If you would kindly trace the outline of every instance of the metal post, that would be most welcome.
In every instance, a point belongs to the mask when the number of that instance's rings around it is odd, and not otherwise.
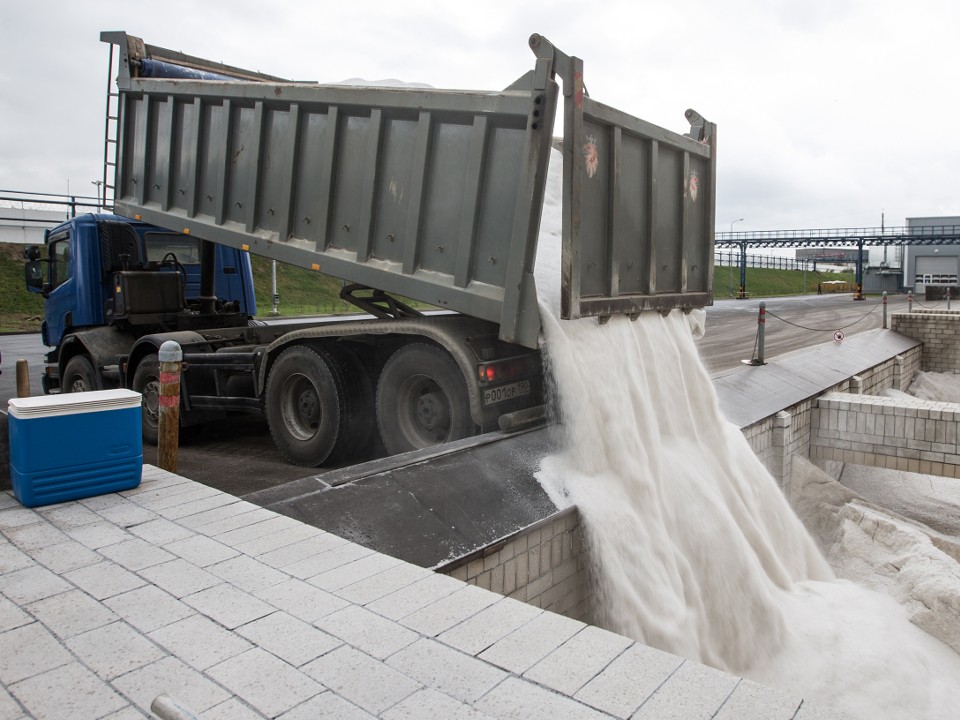
[[[740,287],[738,296],[741,300],[746,298],[746,269],[747,257],[746,252],[747,246],[745,242],[740,244]]]
[[[862,293],[863,275],[863,238],[858,239],[858,250],[856,266],[855,280],[856,286],[853,300],[865,300]]]
[[[277,269],[276,260],[272,260],[272,299],[273,309],[269,314],[272,316],[279,316],[279,295],[277,291]]]
[[[18,359],[16,362],[16,378],[17,398],[23,398],[30,397],[31,394],[28,363],[26,359]]]
[[[882,313],[883,321],[882,325],[883,329],[888,329],[888,310],[887,303],[888,305],[887,292],[883,290],[882,297]]]
[[[908,291],[908,313],[912,313],[913,295],[912,291]]]
[[[946,294],[947,308],[948,312],[951,308],[951,289],[948,287],[946,290]]]
[[[766,304],[762,300],[759,305],[758,324],[758,349],[757,364],[761,365],[765,364],[764,357],[765,331],[765,324]]]
[[[158,355],[159,362],[158,435],[158,465],[161,469],[177,473],[181,366],[182,368],[182,349],[178,343],[168,340],[161,345]]]

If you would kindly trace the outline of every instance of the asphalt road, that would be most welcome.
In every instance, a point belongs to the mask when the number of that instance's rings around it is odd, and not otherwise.
[[[264,420],[260,417],[236,415],[227,422],[209,426],[179,450],[178,473],[236,495],[243,495],[288,481],[321,473],[326,469],[303,468],[286,463],[275,449]],[[854,302],[849,294],[765,299],[767,315],[765,354],[767,358],[824,342],[833,342],[834,331],[842,328],[846,336],[882,326],[882,313],[877,297]],[[741,361],[752,358],[756,338],[759,301],[722,299],[707,310],[706,334],[697,344],[711,374],[720,374],[741,367]],[[0,487],[9,487],[6,418],[7,399],[16,396],[15,362],[19,358],[26,359],[30,366],[31,394],[40,394],[40,376],[45,350],[37,334],[0,336],[2,359],[0,382]],[[906,311],[906,301],[904,297],[890,297],[889,312]],[[144,462],[157,464],[156,447],[144,446]]]

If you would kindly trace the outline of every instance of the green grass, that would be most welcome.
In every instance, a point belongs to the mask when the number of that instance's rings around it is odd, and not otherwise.
[[[291,316],[351,312],[355,309],[338,298],[342,282],[338,279],[294,266],[277,263],[277,283],[280,300],[279,312],[283,316]],[[39,330],[43,312],[43,304],[41,295],[27,292],[24,285],[22,245],[0,243],[0,332],[26,332]],[[765,297],[804,294],[804,272],[799,271],[747,268],[747,289],[752,297]],[[266,317],[272,308],[271,287],[271,260],[258,256],[251,256],[254,274],[254,282],[259,315]],[[731,288],[735,294],[739,287],[739,272],[738,268],[721,267],[715,269],[714,288],[716,298],[729,297]],[[817,293],[817,283],[828,280],[853,280],[853,273],[816,273],[807,271],[806,276],[806,293]]]
[[[746,272],[746,289],[751,297],[768,297],[803,294],[807,293],[816,294],[818,283],[834,280],[841,280],[853,283],[854,272],[820,272],[755,268],[747,267]],[[714,294],[716,298],[736,296],[739,290],[739,268],[726,266],[714,268]]]

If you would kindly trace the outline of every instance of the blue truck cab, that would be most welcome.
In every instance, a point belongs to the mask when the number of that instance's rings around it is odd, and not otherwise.
[[[122,359],[143,335],[211,327],[244,325],[256,312],[251,265],[247,252],[212,243],[207,251],[213,262],[213,294],[206,299],[201,291],[203,243],[198,238],[113,214],[87,214],[70,219],[45,233],[46,259],[36,247],[28,248],[25,276],[28,289],[45,297],[45,317],[41,329],[43,343],[52,349],[47,357],[48,368],[42,379],[45,392],[57,392],[66,367],[74,357],[84,373],[73,373],[85,390],[121,386]]]

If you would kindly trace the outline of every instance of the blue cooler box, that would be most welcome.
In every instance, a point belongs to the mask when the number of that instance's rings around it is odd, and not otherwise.
[[[140,484],[142,472],[141,394],[133,391],[119,389],[10,399],[8,418],[11,478],[14,494],[22,504],[29,507],[56,503],[134,488]]]

